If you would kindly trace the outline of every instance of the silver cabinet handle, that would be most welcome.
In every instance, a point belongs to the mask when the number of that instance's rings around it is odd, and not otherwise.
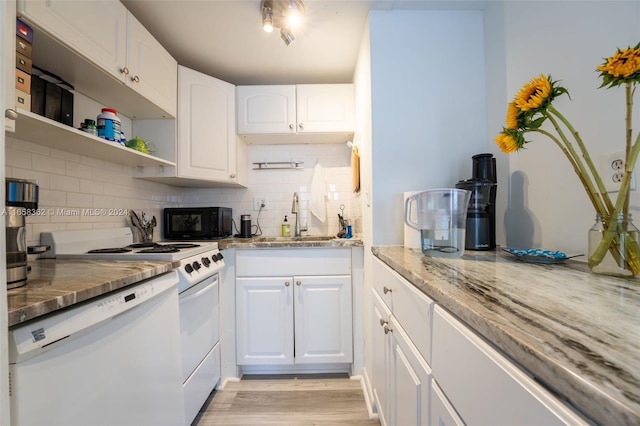
[[[294,125],[292,124],[290,124],[289,127],[292,131],[294,129]]]
[[[388,324],[388,320],[383,319],[385,318],[380,318],[380,325],[383,326],[387,325]]]
[[[18,114],[16,110],[12,109],[6,109],[5,112],[5,117],[12,120],[17,120],[18,118]]]
[[[236,175],[237,174],[233,173],[231,175],[230,173],[230,178],[233,179],[235,179]]]
[[[384,331],[385,335],[388,334],[388,333],[393,331],[389,326],[385,324],[384,327]]]
[[[127,75],[128,75],[130,71],[129,70],[126,66],[122,68],[121,67],[120,71],[122,74]]]
[[[296,284],[297,286],[301,286],[302,282],[301,284],[301,281],[297,281]]]
[[[392,289],[389,288],[385,286],[383,288],[383,293],[386,294],[392,292]]]
[[[140,81],[139,75],[138,77],[137,75],[131,78],[131,80],[132,82],[139,83]]]
[[[299,123],[299,127],[300,129],[304,129],[304,127],[303,123]]]
[[[287,287],[290,286],[290,282],[286,281],[288,282],[285,282],[285,286]]]

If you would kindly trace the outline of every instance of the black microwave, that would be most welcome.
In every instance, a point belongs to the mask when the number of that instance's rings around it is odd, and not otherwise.
[[[163,236],[165,240],[198,240],[219,239],[232,235],[232,209],[224,207],[194,207],[192,208],[164,208],[164,215]]]

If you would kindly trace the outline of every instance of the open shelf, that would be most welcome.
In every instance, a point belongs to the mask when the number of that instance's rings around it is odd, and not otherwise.
[[[134,167],[175,166],[174,162],[166,160],[128,148],[113,142],[107,141],[82,131],[47,118],[22,109],[18,109],[18,117],[15,127],[15,132],[12,136],[26,141],[85,156]]]

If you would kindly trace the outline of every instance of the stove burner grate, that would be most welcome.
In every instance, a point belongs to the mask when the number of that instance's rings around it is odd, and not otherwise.
[[[200,244],[188,243],[172,243],[168,244],[164,244],[161,246],[166,247],[174,247],[178,249],[182,249],[200,247]]]
[[[137,243],[134,243],[127,246],[127,248],[135,249],[140,248],[150,248],[159,246],[159,244],[152,242],[141,242]]]
[[[96,249],[88,251],[87,253],[101,253],[105,254],[124,253],[130,252],[133,250],[126,248],[106,248],[102,249]]]
[[[141,250],[136,252],[137,253],[173,253],[178,252],[181,250],[179,248],[167,246],[163,246],[159,245],[159,246]]]

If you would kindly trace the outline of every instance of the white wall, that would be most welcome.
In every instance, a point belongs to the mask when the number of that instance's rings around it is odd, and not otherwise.
[[[571,122],[581,135],[592,156],[624,149],[624,89],[597,89],[601,82],[595,68],[618,49],[635,45],[640,39],[640,1],[583,1],[525,2],[506,2],[502,5],[493,4],[485,11],[487,48],[489,132],[491,140],[503,125],[507,102],[512,99],[523,84],[542,73],[549,74],[570,91],[571,100],[565,95],[553,103]],[[497,154],[499,165],[507,158],[508,171],[499,166],[498,225],[505,224],[499,235],[498,244],[516,247],[541,247],[566,251],[571,254],[587,253],[587,231],[593,224],[595,212],[573,170],[556,145],[546,138],[532,135],[526,150],[509,155]],[[638,219],[640,211],[640,198],[636,190],[632,195],[631,211]],[[639,122],[640,115],[637,106],[634,115],[635,123]]]
[[[370,16],[371,52],[371,75],[373,206],[374,245],[403,244],[403,191],[453,187],[459,180],[471,178],[471,155],[487,151],[484,45],[482,11],[408,11],[395,10],[391,11],[371,11]]]

